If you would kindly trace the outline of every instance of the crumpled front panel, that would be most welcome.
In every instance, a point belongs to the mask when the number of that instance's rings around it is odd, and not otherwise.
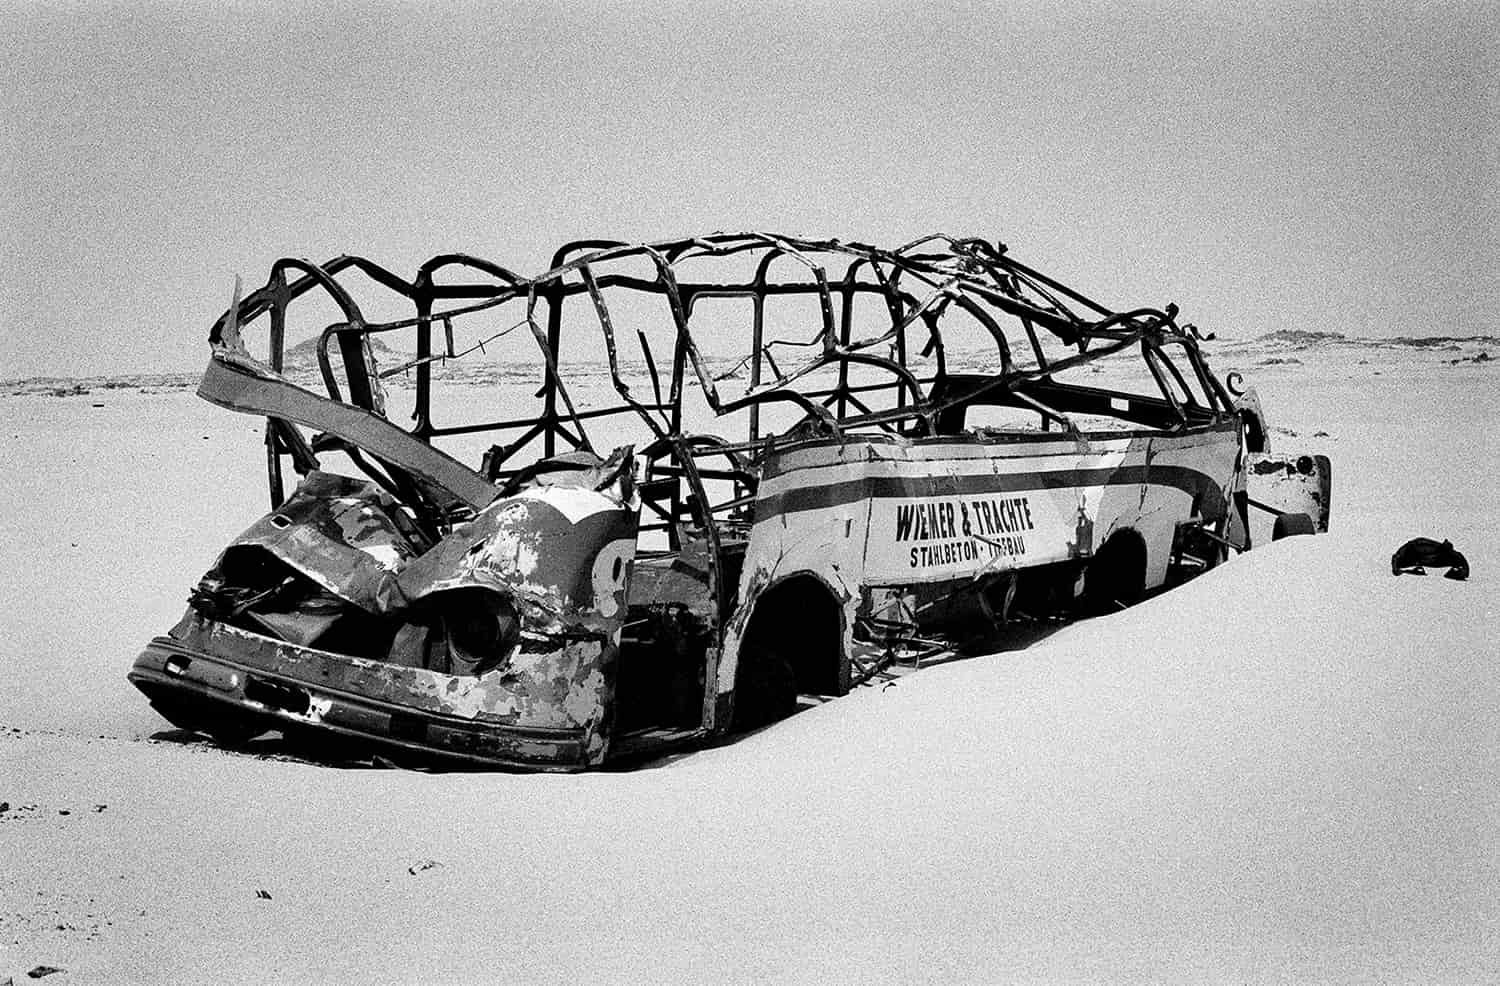
[[[371,482],[314,470],[307,475],[294,493],[278,510],[264,517],[237,538],[221,556],[220,567],[237,552],[249,548],[260,548],[340,599],[372,613],[384,613],[401,605],[395,576],[420,550],[392,519],[399,508],[395,500]]]

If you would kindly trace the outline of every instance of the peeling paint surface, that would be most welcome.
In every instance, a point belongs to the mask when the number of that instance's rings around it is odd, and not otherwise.
[[[607,551],[611,568],[617,558],[623,570],[634,543],[635,515],[602,493],[547,487],[524,495],[496,500],[472,521],[460,527],[429,552],[407,565],[397,578],[401,597],[411,605],[447,590],[480,586],[529,603],[523,615],[542,632],[557,633],[572,625],[601,629],[623,607],[623,580],[596,578],[596,560]],[[566,502],[567,512],[552,504],[554,490]],[[598,589],[606,594],[602,607],[595,595]]]

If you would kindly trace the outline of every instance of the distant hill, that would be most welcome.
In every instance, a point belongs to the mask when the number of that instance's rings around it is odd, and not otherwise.
[[[315,365],[317,361],[318,338],[314,337],[297,344],[286,350],[284,358],[287,363]],[[370,345],[377,360],[383,360],[387,357],[402,358],[403,354],[387,345],[377,336],[368,336]],[[333,349],[334,343],[330,342],[331,351],[337,351]]]

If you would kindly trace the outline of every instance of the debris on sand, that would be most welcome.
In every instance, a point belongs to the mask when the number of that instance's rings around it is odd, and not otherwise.
[[[1406,541],[1391,558],[1392,575],[1404,574],[1426,575],[1425,567],[1447,567],[1445,578],[1462,581],[1468,578],[1469,566],[1465,557],[1455,549],[1449,539],[1439,542],[1434,539],[1419,537]]]

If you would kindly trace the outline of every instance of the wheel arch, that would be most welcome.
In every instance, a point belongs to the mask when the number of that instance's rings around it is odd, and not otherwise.
[[[781,576],[770,582],[748,601],[750,608],[739,637],[734,656],[737,675],[740,658],[763,646],[775,647],[789,660],[795,672],[799,693],[840,694],[847,690],[848,668],[845,646],[848,627],[843,596],[822,575],[803,569]]]
[[[1091,558],[1084,572],[1084,601],[1090,610],[1108,611],[1117,602],[1129,603],[1138,600],[1145,593],[1149,554],[1145,537],[1137,528],[1128,526],[1112,531]]]

